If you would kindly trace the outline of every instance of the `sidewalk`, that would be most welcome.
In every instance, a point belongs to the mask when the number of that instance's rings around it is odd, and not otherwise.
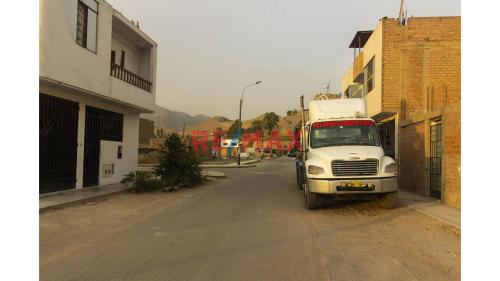
[[[39,194],[39,212],[41,213],[51,209],[59,208],[70,205],[78,204],[125,191],[131,187],[124,187],[124,185],[119,183],[120,184],[113,184],[94,187],[75,189],[43,194]],[[209,178],[224,178],[228,175],[224,173],[212,171],[207,171],[203,170],[202,174]]]
[[[442,222],[450,225],[460,230],[461,228],[461,210],[446,205],[442,203],[438,200],[433,198],[423,196],[399,189],[398,192],[399,202],[419,212],[427,215]]]
[[[68,190],[46,194],[39,194],[39,211],[40,213],[48,210],[74,204],[82,203],[89,200],[98,198],[121,192],[125,191],[128,189],[121,184],[111,184],[102,186]]]
[[[239,166],[238,167],[237,163],[221,164],[202,164],[198,166],[204,169],[205,168],[239,168],[256,167],[255,163],[260,162],[260,159],[253,159],[251,160],[241,161]],[[157,164],[139,164],[138,166],[138,170],[145,171],[151,171],[154,167]]]

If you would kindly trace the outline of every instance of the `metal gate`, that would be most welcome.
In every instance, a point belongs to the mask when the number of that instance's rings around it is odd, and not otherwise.
[[[431,121],[430,132],[430,192],[431,196],[441,200],[442,174],[442,127],[441,120]]]
[[[122,141],[123,131],[123,114],[113,112],[89,106],[86,106],[85,131],[84,165],[83,187],[99,185],[100,156],[100,140]]]
[[[76,184],[77,141],[78,123],[78,115],[79,107],[78,103],[64,99],[40,93],[39,98],[39,193],[44,193],[75,188]]]

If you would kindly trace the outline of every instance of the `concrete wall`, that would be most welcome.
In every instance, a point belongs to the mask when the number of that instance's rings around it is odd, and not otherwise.
[[[78,122],[77,171],[77,180],[76,187],[81,189],[83,182],[84,153],[85,133],[85,106],[87,105],[124,114],[123,135],[123,142],[103,142],[104,146],[101,149],[101,163],[115,163],[115,175],[111,178],[103,178],[100,173],[100,184],[118,183],[123,175],[131,171],[137,170],[138,156],[139,120],[139,112],[120,106],[113,105],[108,103],[103,100],[99,100],[91,96],[65,90],[55,87],[40,85],[40,92],[73,101],[78,102],[80,107]],[[123,145],[122,151],[123,155],[122,159],[117,159],[117,145]]]
[[[353,69],[351,66],[346,72],[342,78],[341,85],[341,93],[344,95],[349,86],[353,84]]]
[[[382,48],[383,28],[382,24],[378,24],[363,48],[363,62],[364,68],[369,63],[371,59],[374,59],[374,88],[370,92],[366,94],[365,99],[367,106],[367,113],[369,117],[376,115],[382,111],[381,101],[382,93]]]
[[[128,104],[140,107],[142,109],[153,111],[154,109],[155,101],[154,94],[148,92],[126,82],[114,77],[110,77],[110,93],[109,97],[118,100],[124,101]],[[144,112],[150,112],[148,111],[141,111]]]
[[[67,2],[72,0],[41,0],[39,8],[39,75],[94,92],[104,96],[109,96],[109,84],[110,78],[109,71],[109,67],[111,43],[111,31],[112,7],[104,1],[99,1],[99,7],[97,41],[97,52],[94,53],[82,47],[75,42],[72,29],[74,27],[68,22],[68,18],[77,15],[65,15],[65,11],[70,11],[66,8]]]
[[[99,10],[97,20],[97,48],[95,53],[75,43],[74,33],[76,13],[75,9],[77,0],[40,0],[39,13],[39,77],[63,83],[86,90],[100,96],[114,100],[118,100],[147,112],[154,110],[156,81],[156,43],[146,36],[137,28],[131,25],[132,30],[152,44],[149,54],[141,54],[139,61],[137,56],[134,63],[137,71],[142,70],[153,83],[152,92],[150,93],[122,81],[116,82],[117,78],[110,76],[110,64],[112,40],[112,22],[114,11],[111,5],[104,1],[99,1]]]
[[[116,34],[113,34],[111,46],[112,50],[114,50],[116,54],[115,61],[116,64],[120,64],[121,56],[121,50],[125,51],[125,63],[124,67],[128,70],[138,74],[142,77],[138,72],[138,63],[140,58],[142,54],[141,50],[138,49],[129,44],[120,36]]]

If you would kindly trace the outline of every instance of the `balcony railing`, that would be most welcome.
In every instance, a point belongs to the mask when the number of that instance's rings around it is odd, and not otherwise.
[[[130,71],[124,68],[117,64],[111,63],[110,68],[110,75],[135,86],[148,92],[152,92],[151,91],[152,82],[149,81]]]

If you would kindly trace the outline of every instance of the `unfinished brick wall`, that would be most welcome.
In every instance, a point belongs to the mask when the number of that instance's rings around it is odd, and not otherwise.
[[[458,103],[446,108],[443,119],[443,139],[444,137],[443,145],[444,149],[443,162],[443,200],[446,204],[460,209],[461,203],[461,115],[460,104]]]
[[[406,190],[423,195],[429,195],[423,187],[426,186],[426,164],[428,160],[425,155],[425,147],[424,136],[426,125],[422,122],[419,123],[400,128],[400,143],[405,144],[400,147],[400,165],[399,169],[400,175],[398,184]]]
[[[401,26],[393,19],[387,19],[382,22],[382,32],[383,36],[382,43],[382,52],[383,56],[382,61],[382,111],[389,112],[398,112],[400,108],[400,89],[401,85],[400,60],[400,52],[398,43],[401,39]]]
[[[460,17],[431,17],[427,18],[410,18],[406,26],[402,26],[392,19],[383,20],[383,37],[382,111],[391,112],[398,112],[401,126],[399,134],[399,151],[401,187],[425,195],[429,195],[429,160],[430,154],[429,125],[431,121],[437,118],[441,118],[443,122],[443,152],[442,199],[445,203],[455,207],[460,207],[460,167],[461,163],[460,150],[460,115],[461,72],[460,55]]]
[[[139,144],[142,145],[149,145],[149,143],[150,139],[154,137],[154,122],[140,117],[139,122]]]

